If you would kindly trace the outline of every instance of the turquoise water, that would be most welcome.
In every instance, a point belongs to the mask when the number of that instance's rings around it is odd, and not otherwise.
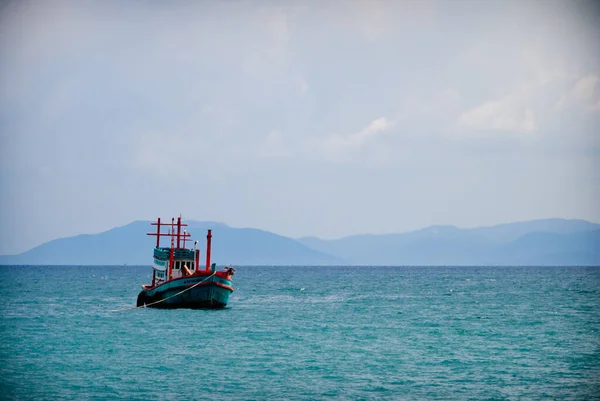
[[[600,268],[429,268],[337,267],[331,268],[239,267],[234,278],[234,291],[228,309],[215,311],[141,309],[117,312],[111,310],[133,306],[141,283],[149,282],[149,267],[0,267],[1,319],[0,372],[0,399],[31,400],[82,399],[175,400],[200,399],[223,400],[358,400],[365,399],[414,400],[491,399],[495,400],[600,399]]]

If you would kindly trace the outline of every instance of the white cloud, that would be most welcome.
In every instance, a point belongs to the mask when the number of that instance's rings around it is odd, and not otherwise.
[[[588,75],[579,79],[578,79],[569,92],[562,96],[555,106],[555,109],[560,110],[565,110],[571,108],[579,108],[585,112],[596,112],[600,111],[600,92],[596,87],[600,88],[599,84],[600,80],[597,75]]]
[[[310,158],[315,157],[326,161],[345,162],[353,160],[355,156],[367,148],[381,156],[385,156],[389,149],[377,145],[373,139],[389,131],[396,124],[383,117],[374,120],[361,130],[357,132],[345,135],[336,133],[320,138],[313,137],[303,138],[295,138],[284,135],[278,130],[273,130],[269,134],[253,144],[232,148],[234,157],[245,158],[249,155],[259,159],[284,159],[294,156],[306,157]],[[378,159],[370,155],[369,160]]]
[[[531,108],[521,104],[520,99],[512,96],[508,96],[501,99],[492,101],[488,101],[472,109],[463,112],[458,118],[458,123],[459,127],[477,131],[514,131],[522,133],[528,133],[536,131],[538,127],[534,113]]]
[[[508,134],[530,134],[541,131],[548,127],[551,123],[564,118],[567,112],[590,113],[600,111],[600,94],[598,90],[600,80],[596,75],[576,76],[555,71],[541,71],[535,75],[531,81],[519,86],[515,89],[496,99],[488,100],[475,107],[462,112],[457,119],[457,125],[463,135],[468,136],[482,132],[488,134],[492,132]]]
[[[327,160],[334,161],[346,161],[352,158],[354,154],[360,150],[376,137],[387,132],[394,127],[395,123],[383,117],[374,120],[360,131],[350,134],[345,135],[337,133],[331,134],[324,139],[311,142],[311,147],[315,147],[318,153]]]

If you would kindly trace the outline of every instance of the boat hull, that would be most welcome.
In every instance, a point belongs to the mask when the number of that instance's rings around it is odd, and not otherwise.
[[[233,291],[231,287],[231,281],[217,276],[193,276],[169,281],[151,289],[143,289],[138,296],[137,305],[139,307],[144,306],[156,308],[171,309],[179,308],[200,309],[216,309],[226,307],[230,296]]]

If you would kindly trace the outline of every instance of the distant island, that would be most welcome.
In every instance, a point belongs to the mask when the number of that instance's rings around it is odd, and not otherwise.
[[[433,226],[412,232],[380,235],[356,235],[333,240],[325,240],[314,237],[290,238],[255,228],[232,228],[223,223],[188,221],[188,230],[201,244],[207,229],[213,229],[213,260],[220,264],[247,265],[341,265],[480,266],[581,266],[600,265],[600,224],[582,220],[545,219],[476,228],[464,229],[451,226]],[[0,265],[149,265],[152,261],[153,238],[145,235],[150,226],[148,221],[137,221],[93,235],[81,235],[53,240],[16,255],[0,255]]]

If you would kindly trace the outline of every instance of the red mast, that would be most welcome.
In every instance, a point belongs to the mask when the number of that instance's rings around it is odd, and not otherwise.
[[[210,268],[211,250],[211,241],[212,235],[211,231],[213,231],[209,229],[208,231],[207,238],[207,242],[206,261],[206,268],[207,272]]]
[[[168,278],[169,280],[172,279],[172,272],[174,261],[174,238],[172,234],[171,236],[171,242],[170,257],[168,273],[169,273]]]
[[[157,220],[157,232],[156,247],[159,248],[160,246],[160,233],[161,221],[160,216]]]
[[[175,219],[173,217],[171,223],[161,223],[161,219],[159,217],[156,222],[152,222],[151,225],[158,226],[156,233],[147,233],[147,235],[152,236],[157,236],[157,247],[161,246],[160,245],[160,237],[165,236],[170,236],[173,240],[175,236],[174,228],[176,224],[178,227],[178,235],[177,233],[178,241],[178,248],[179,246],[179,240],[182,238],[192,237],[190,236],[192,235],[186,232],[181,235],[180,229],[187,226],[187,224],[181,223],[181,218],[179,218],[178,223],[175,223]],[[161,226],[170,226],[171,230],[167,233],[160,233]]]
[[[171,242],[169,258],[169,263],[167,271],[168,276],[168,280],[172,279],[172,273],[174,265],[174,254],[175,249],[180,249],[182,237],[184,241],[184,249],[187,239],[192,236],[185,231],[181,234],[181,227],[187,227],[187,224],[181,223],[181,215],[176,222],[174,217],[170,223],[162,223],[159,217],[156,222],[152,222],[151,225],[157,226],[157,231],[154,233],[147,233],[147,235],[157,236],[156,247],[160,249],[160,237],[165,236],[171,237]],[[171,226],[167,233],[161,233],[161,226]],[[177,237],[177,248],[175,248],[175,237]],[[155,283],[155,278],[153,273],[153,286]],[[175,226],[177,226],[177,235],[175,232]],[[166,250],[170,248],[162,248]]]
[[[177,222],[177,247],[179,250],[180,246],[180,241],[181,223],[181,216],[179,216]]]

